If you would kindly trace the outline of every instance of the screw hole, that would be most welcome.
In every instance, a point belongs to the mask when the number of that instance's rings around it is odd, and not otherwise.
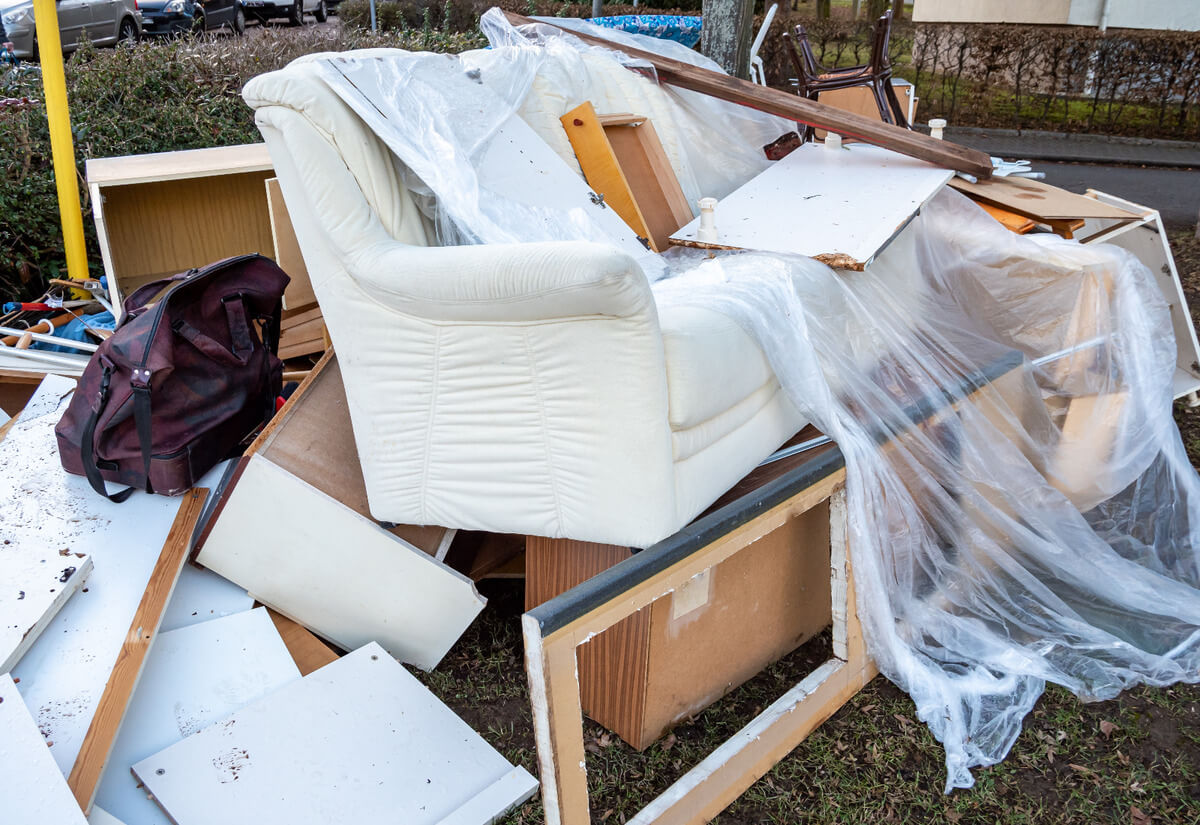
[[[155,773],[160,776],[165,775],[165,769],[159,768],[160,769],[156,769]]]

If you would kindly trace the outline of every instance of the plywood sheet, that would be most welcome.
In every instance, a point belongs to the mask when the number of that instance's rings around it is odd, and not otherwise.
[[[197,558],[199,563],[246,588],[257,599],[347,650],[376,640],[397,658],[427,670],[434,668],[486,603],[471,581],[274,463],[261,454],[251,455],[215,520]]]
[[[114,186],[236,173],[270,171],[273,167],[266,144],[260,143],[223,147],[218,147],[109,158],[89,159],[85,165],[88,185]]]
[[[13,429],[0,445],[0,534],[13,541],[29,541],[52,537],[60,548],[89,555],[95,567],[84,588],[67,603],[14,669],[24,698],[51,747],[50,752],[63,775],[71,769],[95,709],[179,505],[178,500],[137,492],[119,506],[97,495],[82,477],[68,475],[61,467],[53,431],[75,386],[74,380],[49,375],[32,398]],[[214,486],[223,468],[218,466],[200,483]]]
[[[129,767],[301,677],[300,673],[264,607],[162,633],[151,652],[96,797],[96,804],[128,825],[169,825],[169,820],[132,775]]]
[[[178,825],[206,825],[213,822],[252,822],[258,825],[281,825],[302,822],[404,823],[410,825],[441,823],[489,823],[533,793],[538,783],[523,769],[512,766],[378,645],[369,644],[132,767],[134,772]],[[320,781],[297,781],[297,777],[320,777]]]
[[[995,177],[973,183],[956,177],[950,185],[977,201],[1000,207],[1040,222],[1093,218],[1100,219],[1135,220],[1141,216],[1119,207],[1061,189],[1037,180],[1015,177]]]
[[[85,554],[62,553],[56,548],[24,542],[15,543],[4,539],[0,544],[0,673],[6,673],[12,669],[71,596],[83,585],[92,569],[92,559]]]
[[[10,676],[3,673],[0,677],[0,755],[3,759],[3,769],[0,773],[0,817],[4,822],[18,824],[46,823],[56,825],[85,825],[86,821],[53,759],[39,730]]]
[[[673,242],[689,246],[744,249],[817,258],[837,268],[860,269],[869,263],[953,174],[949,171],[874,146],[856,144],[837,149],[806,143],[720,201],[714,211],[718,240],[712,244],[698,241],[699,217],[671,235]]]

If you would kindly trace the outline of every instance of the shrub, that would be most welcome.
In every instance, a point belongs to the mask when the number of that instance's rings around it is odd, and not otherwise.
[[[147,42],[133,48],[95,49],[86,44],[68,60],[66,74],[89,260],[95,278],[102,273],[83,169],[86,159],[254,142],[261,139],[239,90],[250,77],[281,67],[303,54],[377,46],[456,52],[482,44],[478,35],[404,32],[377,35],[351,28],[336,31],[325,28],[286,29],[266,27],[254,38],[236,38],[217,34],[200,39]],[[40,74],[14,72],[0,77],[0,98],[29,98],[30,104],[0,105],[0,157],[6,159],[0,177],[0,294],[7,298],[40,293],[44,280],[66,270]]]

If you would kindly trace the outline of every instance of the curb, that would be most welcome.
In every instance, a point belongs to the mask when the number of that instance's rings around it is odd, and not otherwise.
[[[1026,130],[947,127],[946,138],[995,156],[1048,161],[1181,168],[1200,168],[1200,142],[1182,141]],[[921,125],[920,130],[927,133],[927,128]]]

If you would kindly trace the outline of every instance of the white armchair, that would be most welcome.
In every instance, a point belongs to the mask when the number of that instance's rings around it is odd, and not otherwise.
[[[644,547],[680,529],[805,423],[781,391],[756,343],[733,321],[712,311],[684,308],[660,315],[645,277],[630,257],[608,246],[579,242],[431,248],[432,232],[406,189],[391,153],[317,77],[312,64],[301,63],[251,80],[244,91],[269,150],[343,373],[372,516],[385,521],[539,535]]]

